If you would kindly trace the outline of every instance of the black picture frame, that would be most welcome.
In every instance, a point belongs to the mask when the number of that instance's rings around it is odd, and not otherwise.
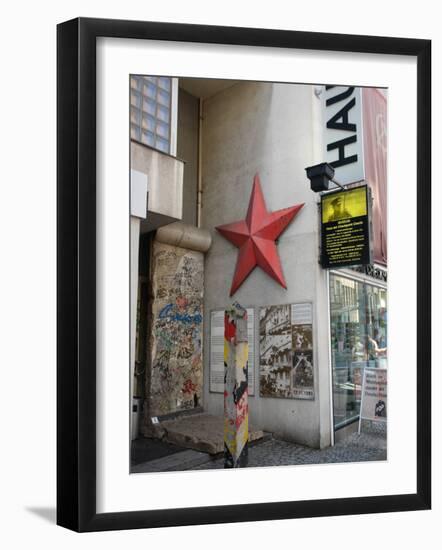
[[[57,141],[57,349],[57,524],[79,532],[280,519],[419,510],[429,509],[431,505],[431,341],[431,235],[431,40],[351,35],[135,21],[78,18],[58,25],[57,32]],[[417,344],[417,490],[415,494],[218,506],[109,513],[96,513],[96,241],[96,37],[108,37],[304,49],[343,52],[390,54],[415,57],[417,61]]]

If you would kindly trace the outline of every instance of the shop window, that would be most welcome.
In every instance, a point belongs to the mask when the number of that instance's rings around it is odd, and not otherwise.
[[[387,368],[387,290],[331,273],[330,280],[331,348],[333,383],[333,393],[334,427],[338,429],[358,419],[360,410],[361,388],[364,367]]]

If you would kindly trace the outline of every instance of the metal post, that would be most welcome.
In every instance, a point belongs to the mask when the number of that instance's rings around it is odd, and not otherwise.
[[[247,311],[235,302],[231,307],[225,311],[224,352],[224,366],[225,370],[224,381],[224,468],[246,467],[248,460],[248,376],[247,372],[248,360]]]

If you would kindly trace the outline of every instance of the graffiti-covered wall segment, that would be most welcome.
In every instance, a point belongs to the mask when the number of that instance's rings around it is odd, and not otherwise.
[[[154,241],[153,249],[152,267],[151,336],[151,358],[150,379],[147,383],[147,396],[149,416],[157,416],[183,410],[187,410],[202,405],[202,389],[203,377],[202,354],[204,254],[199,251],[195,251]]]

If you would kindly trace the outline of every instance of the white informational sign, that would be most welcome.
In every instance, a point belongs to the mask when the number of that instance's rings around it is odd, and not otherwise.
[[[359,432],[361,427],[361,420],[366,420],[387,422],[387,369],[377,368],[370,368],[366,367],[364,371],[362,389],[362,393],[360,417]]]
[[[147,175],[135,169],[131,169],[130,186],[130,204],[131,216],[132,216],[144,219],[147,217],[147,209],[148,179]]]
[[[291,304],[291,325],[308,325],[313,323],[312,314],[312,303],[301,303],[297,304]]]
[[[324,86],[320,96],[322,104],[323,124],[324,161],[330,164],[335,170],[335,179],[342,184],[346,184],[363,181],[365,178],[363,148],[362,103],[362,92],[361,88],[350,86]]]
[[[255,361],[255,313],[253,308],[247,308],[248,322],[247,328],[248,332],[248,395],[255,395],[255,368],[254,370]]]
[[[224,310],[211,311],[210,355],[210,392],[219,393],[224,393]],[[255,342],[254,329],[255,325],[254,312],[254,308],[247,308],[248,324],[248,395],[254,395],[255,389],[254,362],[255,364]]]

